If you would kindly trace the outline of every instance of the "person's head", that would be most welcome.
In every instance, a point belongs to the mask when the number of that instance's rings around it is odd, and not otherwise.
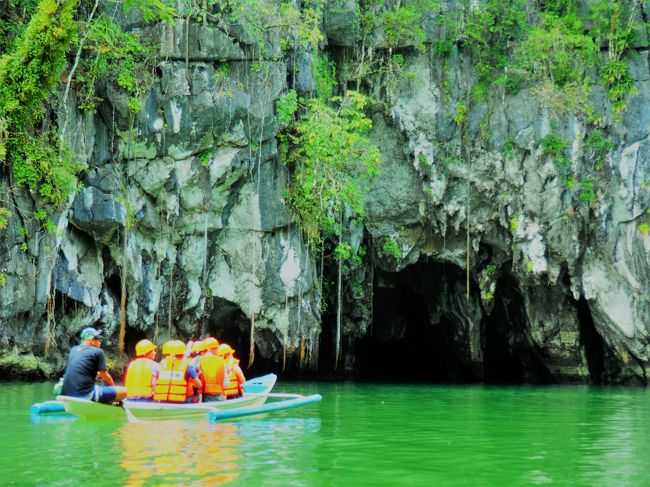
[[[143,339],[138,342],[135,347],[136,355],[139,357],[144,357],[154,360],[157,346],[149,340]]]
[[[203,351],[205,350],[203,341],[195,341],[197,342],[193,342],[190,356],[195,356],[199,354]]]
[[[231,348],[228,344],[223,343],[218,347],[217,351],[217,355],[219,356],[223,356],[225,358],[233,354],[234,354],[235,350]]]
[[[185,354],[186,348],[185,344],[179,340],[171,340],[163,343],[162,351],[163,355],[168,356],[182,356]]]
[[[92,327],[85,327],[81,332],[81,340],[84,344],[97,347],[101,347],[102,335],[101,337],[102,332]]]
[[[218,340],[212,336],[208,337],[203,340],[203,344],[204,350],[208,351],[216,355],[219,344]]]

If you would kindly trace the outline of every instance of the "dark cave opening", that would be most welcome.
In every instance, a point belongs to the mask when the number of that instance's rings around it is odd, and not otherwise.
[[[373,316],[372,329],[357,342],[355,349],[355,375],[358,380],[371,381],[438,383],[464,383],[479,380],[474,370],[464,362],[454,341],[454,319],[444,314],[433,320],[431,316],[442,293],[460,283],[464,286],[464,270],[451,264],[421,263],[409,267],[398,273],[377,272],[373,296]]]
[[[256,350],[253,366],[249,367],[250,357],[250,340],[251,322],[238,305],[225,299],[213,297],[212,302],[212,307],[209,317],[204,324],[201,337],[214,336],[221,343],[228,343],[235,351],[235,355],[238,359],[246,376],[251,377],[264,374],[277,369],[277,365],[266,359]],[[260,338],[260,334],[266,330],[257,330],[256,337],[260,343],[267,339],[272,339],[272,337]]]
[[[456,265],[426,262],[412,265],[397,273],[377,271],[374,288],[372,328],[362,337],[356,340],[354,352],[354,374],[356,379],[366,381],[399,382],[458,383],[482,382],[490,384],[554,383],[554,378],[544,363],[542,352],[536,348],[525,327],[524,300],[517,288],[515,278],[507,273],[501,276],[497,283],[493,310],[488,314],[479,302],[477,284],[471,281],[469,302],[465,297],[466,277],[464,270]],[[478,340],[482,349],[482,363],[479,355],[470,353],[470,339]],[[479,331],[469,331],[470,322],[477,326]],[[334,328],[326,325],[325,330]]]
[[[513,277],[506,273],[500,277],[497,283],[494,299],[494,307],[491,313],[484,318],[483,329],[484,351],[484,382],[494,384],[549,383],[555,382],[552,375],[543,362],[531,340],[524,331],[525,316],[523,299],[516,287],[516,282]]]
[[[113,297],[115,299],[119,300],[121,296],[121,279],[119,275],[113,274],[106,278],[105,282],[107,289]]]
[[[584,349],[590,377],[590,383],[598,385],[603,384],[604,380],[605,364],[605,344],[603,339],[596,329],[593,320],[589,306],[585,298],[581,296],[576,304],[578,312],[580,342]]]

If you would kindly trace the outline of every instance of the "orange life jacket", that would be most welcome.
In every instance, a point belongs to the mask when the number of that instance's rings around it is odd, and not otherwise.
[[[127,389],[127,397],[152,397],[153,393],[153,381],[154,377],[153,370],[158,364],[154,361],[147,358],[141,357],[133,360],[128,366],[125,378],[125,385]]]
[[[210,354],[201,356],[200,361],[200,367],[203,377],[204,386],[203,391],[204,394],[219,395],[224,393],[224,384],[225,362],[223,357]]]
[[[189,365],[189,359],[185,358],[177,359],[171,356],[163,359],[160,363],[160,371],[158,379],[155,385],[154,400],[181,403],[185,402],[186,398],[193,395],[193,389],[191,381],[187,381],[186,376],[186,372]]]
[[[243,391],[242,385],[240,384],[236,374],[234,370],[235,365],[240,361],[231,357],[226,360],[226,370],[228,374],[228,380],[225,381],[224,391],[227,397],[227,398],[236,397],[240,396]]]

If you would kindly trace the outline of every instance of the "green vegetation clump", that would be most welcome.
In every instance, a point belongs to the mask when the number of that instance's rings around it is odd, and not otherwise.
[[[0,162],[10,164],[17,185],[29,187],[34,195],[56,206],[61,205],[76,185],[76,174],[80,168],[68,155],[57,149],[57,145],[47,133],[39,134],[37,125],[42,118],[45,102],[52,94],[66,65],[66,54],[76,39],[77,27],[73,17],[78,0],[66,0],[60,3],[55,0],[41,0],[38,9],[22,34],[17,40],[14,48],[0,58]]]
[[[600,130],[596,129],[590,132],[585,141],[586,159],[592,162],[595,169],[600,170],[602,169],[607,159],[609,153],[613,148],[613,144],[610,140],[606,139]]]
[[[383,245],[383,250],[387,253],[391,255],[397,260],[402,257],[402,252],[400,248],[393,238],[385,238]]]
[[[571,144],[571,142],[560,138],[560,137],[554,134],[549,134],[541,140],[541,143],[543,154],[551,157],[559,171],[563,179],[567,178],[571,162],[570,160],[566,155],[566,151]]]
[[[593,184],[588,176],[582,179],[580,185],[579,192],[578,196],[580,201],[587,203],[592,203],[596,201],[597,197],[593,189]]]
[[[79,0],[65,0],[60,4],[55,0],[41,0],[38,12],[33,16],[24,32],[17,41],[14,49],[0,58],[0,117],[6,125],[6,131],[12,133],[29,129],[40,121],[44,108],[43,104],[53,92],[66,65],[66,55],[76,38],[77,28],[72,16]]]
[[[333,97],[328,104],[317,98],[303,100],[302,112],[295,123],[287,129],[287,141],[291,149],[285,162],[291,167],[293,176],[286,195],[286,200],[312,248],[320,248],[326,239],[341,235],[343,230],[341,226],[343,212],[356,216],[363,215],[362,195],[363,183],[378,174],[379,152],[367,137],[372,124],[363,111],[370,101],[364,95],[351,91],[344,97]]]
[[[469,51],[476,66],[477,82],[473,88],[473,99],[478,100],[486,99],[491,83],[496,82],[511,84],[514,78],[507,76],[504,71],[511,63],[510,54],[515,43],[523,39],[527,28],[525,9],[525,0],[489,0],[481,3],[479,7],[473,7],[467,17],[466,25],[460,36],[461,45]]]

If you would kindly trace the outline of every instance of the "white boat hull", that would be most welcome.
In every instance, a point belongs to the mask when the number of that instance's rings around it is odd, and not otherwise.
[[[261,406],[266,400],[277,379],[273,373],[247,381],[244,385],[244,395],[240,398],[214,402],[182,404],[172,403],[124,401],[122,407],[98,403],[80,398],[65,396],[58,396],[57,400],[61,402],[67,412],[86,419],[125,419],[131,421],[177,420],[206,419],[208,411],[220,411]]]

